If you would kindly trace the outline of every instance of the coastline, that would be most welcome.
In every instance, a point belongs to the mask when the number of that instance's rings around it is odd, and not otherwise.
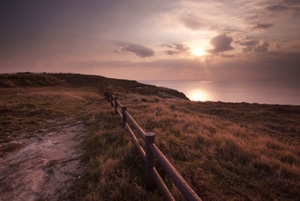
[[[283,82],[279,85],[278,80],[266,81],[219,81],[197,80],[149,80],[145,81],[138,81],[147,84],[152,84],[156,86],[161,86],[177,90],[183,92],[190,100],[195,101],[203,101],[201,102],[209,101],[213,102],[242,103],[242,102],[264,104],[293,105],[295,106],[300,105],[300,91],[298,90],[300,87],[300,83],[296,82],[287,81]]]

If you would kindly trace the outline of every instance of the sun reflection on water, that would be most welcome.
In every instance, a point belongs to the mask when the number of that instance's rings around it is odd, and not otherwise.
[[[207,101],[209,100],[209,96],[207,92],[205,90],[197,89],[192,89],[194,90],[190,90],[187,94],[188,98],[193,101]]]

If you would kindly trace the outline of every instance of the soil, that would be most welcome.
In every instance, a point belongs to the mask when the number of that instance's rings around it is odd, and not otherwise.
[[[21,140],[16,143],[21,143],[21,148],[7,155],[0,159],[0,200],[3,201],[25,201],[45,200],[49,201],[64,200],[68,200],[68,198],[72,192],[70,189],[75,180],[79,178],[84,166],[80,162],[80,158],[82,154],[80,145],[84,131],[84,126],[79,122],[73,123],[69,120],[55,122],[56,128],[49,130],[40,131],[38,135],[34,138]]]

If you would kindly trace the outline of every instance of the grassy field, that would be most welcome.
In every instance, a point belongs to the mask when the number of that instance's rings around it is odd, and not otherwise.
[[[91,103],[96,104],[95,100],[99,99],[99,95],[95,89],[89,88],[74,89],[65,87],[21,88],[0,88],[0,145],[1,143],[0,152],[0,156],[4,155],[6,152],[10,152],[20,147],[20,141],[38,136],[46,130],[49,132],[53,129],[52,124],[67,119],[71,121],[77,121],[87,117],[88,113],[85,111],[93,110],[90,108],[98,106]],[[76,118],[72,119],[71,120],[71,116]]]
[[[194,188],[203,200],[295,200],[299,199],[300,175],[299,161],[300,152],[299,148],[300,142],[300,107],[294,106],[267,105],[238,103],[234,104],[224,103],[198,103],[176,99],[165,99],[152,96],[131,95],[119,94],[119,97],[125,97],[121,102],[129,106],[129,110],[146,131],[154,131],[157,135],[156,141],[158,145]]]
[[[79,179],[70,190],[74,191],[71,198],[75,200],[162,200],[160,193],[156,191],[152,193],[144,191],[145,179],[143,162],[128,135],[121,127],[121,121],[105,98],[95,94],[105,91],[114,92],[118,97],[121,103],[127,105],[129,111],[145,131],[151,131],[156,133],[156,142],[158,146],[203,200],[261,201],[274,200],[297,201],[300,196],[300,106],[285,106],[241,103],[201,102],[190,102],[182,93],[141,84],[134,81],[116,80],[102,77],[65,74],[46,74],[36,75],[28,74],[0,75],[1,92],[0,99],[1,154],[18,149],[17,145],[7,146],[12,142],[22,138],[39,136],[38,129],[51,128],[51,119],[66,117],[71,113],[76,115],[84,123],[88,130],[84,146],[86,151],[82,159],[87,168]],[[168,185],[178,200],[182,199],[179,192],[162,170],[161,172]]]

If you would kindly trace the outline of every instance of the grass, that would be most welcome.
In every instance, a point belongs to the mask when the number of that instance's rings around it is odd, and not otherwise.
[[[37,95],[45,91],[51,91],[51,87],[31,89],[20,88],[0,89],[7,92],[0,94],[0,100],[1,122],[7,122],[1,125],[1,133],[7,133],[5,137],[0,137],[5,143],[9,138],[16,139],[17,131],[24,129],[29,134],[45,127],[51,128],[51,124],[47,123],[46,119],[55,119],[67,116],[71,113],[78,117],[85,124],[88,131],[84,145],[86,151],[83,160],[87,167],[82,176],[74,185],[71,199],[76,200],[162,200],[160,193],[156,191],[152,193],[144,191],[145,181],[144,164],[132,142],[129,136],[121,127],[121,122],[110,105],[103,97],[85,95],[87,89],[93,92],[112,91],[117,95],[121,103],[127,105],[130,113],[145,130],[156,133],[156,144],[203,200],[262,201],[272,200],[295,201],[300,197],[300,152],[299,148],[300,118],[300,106],[287,106],[239,103],[203,102],[190,102],[178,92],[172,91],[165,95],[168,91],[131,81],[109,79],[105,77],[64,74],[49,74],[63,84],[57,86],[50,98],[44,99]],[[177,199],[181,200],[179,192],[158,165],[160,172]],[[72,91],[68,96],[54,95],[58,88],[63,92]],[[31,99],[23,94],[31,93]],[[90,87],[84,89],[79,87]],[[19,121],[18,126],[14,126]]]
[[[58,122],[67,123],[72,123],[69,121],[77,121],[85,116],[85,108],[93,107],[87,103],[96,100],[98,95],[95,89],[86,88],[80,89],[74,89],[62,87],[44,87],[42,88],[0,88],[0,134],[0,155],[3,156],[6,152],[10,152],[21,147],[20,140],[31,138],[42,135],[43,133],[53,131],[53,123],[57,124]]]
[[[137,153],[137,151],[130,138],[120,126],[120,118],[114,115],[113,111],[108,107],[106,100],[102,99],[100,102],[102,107],[95,108],[95,114],[91,116],[87,119],[87,123],[89,130],[85,144],[87,150],[83,160],[88,164],[88,168],[85,171],[82,178],[74,187],[77,186],[76,193],[73,199],[92,200],[162,200],[158,192],[148,194],[144,189],[144,164],[142,163],[142,159]]]
[[[145,130],[157,132],[157,144],[180,171],[201,197],[206,200],[295,200],[299,197],[300,161],[299,141],[300,125],[300,106],[292,106],[264,105],[242,103],[238,104],[214,103],[196,103],[183,100],[173,100],[159,99],[159,103],[146,104],[146,101],[136,102],[129,110]],[[124,104],[131,104],[132,99],[138,99],[137,96],[120,101]]]
[[[66,85],[65,81],[58,79],[53,76],[46,74],[41,74],[23,73],[19,73],[15,74],[1,74],[0,77],[0,87],[5,88],[14,88],[19,86],[26,87],[34,87],[53,86],[57,86]]]

